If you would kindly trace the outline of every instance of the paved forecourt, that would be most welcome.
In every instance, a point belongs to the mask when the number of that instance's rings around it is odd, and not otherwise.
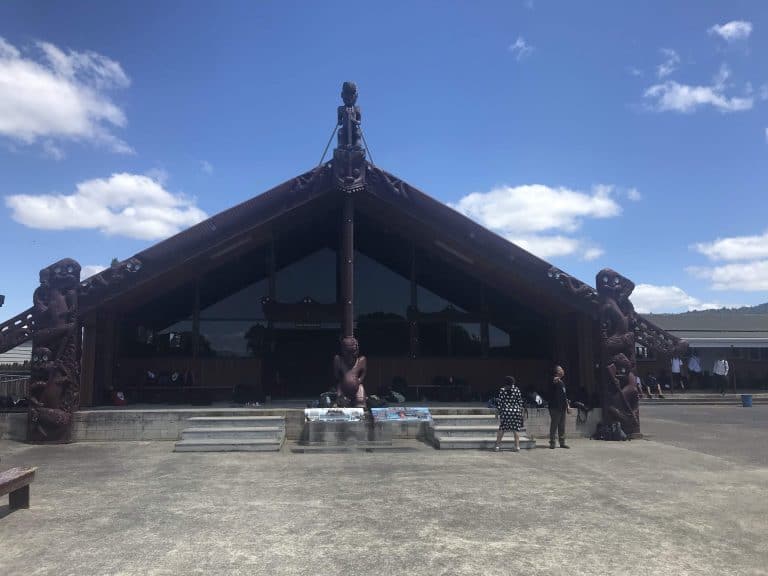
[[[680,575],[765,574],[768,502],[760,496],[768,485],[768,469],[654,441],[615,443],[575,440],[571,450],[541,448],[520,453],[477,451],[438,451],[414,441],[415,450],[399,453],[293,454],[288,446],[276,453],[176,454],[167,442],[82,443],[63,446],[33,446],[0,440],[1,469],[16,466],[38,466],[38,475],[31,492],[31,509],[9,512],[6,502],[0,503],[0,574],[156,575],[167,574],[423,574]]]

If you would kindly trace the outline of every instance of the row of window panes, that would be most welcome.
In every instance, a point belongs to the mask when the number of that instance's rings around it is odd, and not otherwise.
[[[198,354],[202,356],[245,357],[261,356],[266,350],[267,342],[267,321],[212,321],[201,320],[198,344]],[[448,324],[449,323],[420,323],[418,332],[420,356],[480,356],[482,352],[481,337],[481,327],[479,323]],[[183,320],[155,334],[139,326],[129,353],[133,355],[188,355],[193,353],[193,333],[191,320]],[[364,353],[371,355],[392,356],[406,356],[410,350],[409,340],[410,332],[408,322],[358,322],[356,332]],[[511,353],[508,334],[493,326],[489,326],[489,354],[494,355],[507,355]],[[305,330],[332,330],[340,333],[340,323],[309,324],[292,323],[274,323],[273,328],[278,331]]]

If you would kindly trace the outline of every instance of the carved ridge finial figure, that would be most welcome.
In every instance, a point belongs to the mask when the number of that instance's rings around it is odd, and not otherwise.
[[[361,124],[361,110],[356,104],[358,95],[356,83],[349,81],[343,83],[341,95],[344,105],[338,107],[337,112],[337,125],[339,126],[338,137],[338,148],[360,148],[361,134],[360,126]]]
[[[632,281],[611,269],[605,268],[596,275],[596,286],[600,301],[600,328],[604,362],[603,389],[604,420],[608,423],[619,422],[627,435],[640,434],[639,411],[639,397],[636,384],[635,339],[634,328],[635,320],[634,309],[629,298],[635,286]]]
[[[359,347],[356,338],[350,336],[342,338],[340,354],[334,357],[334,376],[337,382],[337,406],[365,407],[366,397],[363,383],[367,370],[367,359],[359,354]]]
[[[40,271],[40,285],[35,291],[33,298],[32,338],[33,342],[32,377],[29,394],[28,439],[34,442],[66,442],[70,439],[72,414],[79,406],[79,385],[80,371],[78,338],[78,295],[81,266],[73,259],[64,259]]]
[[[344,105],[337,107],[338,147],[334,150],[333,165],[338,188],[347,192],[353,192],[364,187],[365,183],[365,152],[361,144],[362,137],[361,122],[362,117],[360,108],[356,104],[358,95],[356,83],[349,81],[343,83],[341,95]]]

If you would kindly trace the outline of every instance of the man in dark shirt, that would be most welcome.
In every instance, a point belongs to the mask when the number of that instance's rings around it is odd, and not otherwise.
[[[567,397],[566,386],[564,380],[565,372],[561,366],[555,366],[549,402],[549,410],[551,419],[550,428],[550,440],[549,445],[550,449],[555,449],[555,441],[556,433],[558,438],[560,447],[566,449],[570,448],[566,443],[565,436],[566,413],[571,413],[570,405]]]

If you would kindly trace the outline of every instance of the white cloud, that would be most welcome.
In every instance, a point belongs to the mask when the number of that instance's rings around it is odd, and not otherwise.
[[[209,162],[205,160],[204,159],[201,163],[201,168],[203,172],[209,175],[213,174],[214,169],[212,164]]]
[[[691,274],[699,278],[708,280],[711,284],[711,288],[717,290],[750,291],[768,291],[768,259],[744,262],[711,267],[701,267],[695,266],[685,269]]]
[[[463,197],[452,207],[486,227],[493,230],[513,242],[543,258],[554,256],[579,255],[585,259],[595,259],[602,254],[601,249],[585,240],[562,234],[577,232],[586,218],[611,218],[621,214],[621,206],[611,197],[614,187],[603,185],[595,186],[591,192],[582,192],[561,187],[554,188],[539,184],[512,187],[503,185],[485,193],[473,193]]]
[[[765,130],[765,135],[766,141],[768,144],[768,127],[766,127]]]
[[[709,34],[719,36],[727,42],[731,42],[746,39],[750,36],[753,28],[751,22],[745,21],[733,21],[720,25],[714,25],[708,30]]]
[[[636,67],[631,66],[627,66],[626,71],[631,75],[637,77],[642,77],[644,74],[642,70]]]
[[[130,80],[118,62],[94,52],[63,51],[52,44],[43,42],[37,43],[31,53],[23,53],[0,37],[0,134],[17,143],[29,145],[38,141],[85,141],[107,146],[115,152],[132,153],[132,149],[111,131],[115,128],[123,128],[127,122],[123,110],[110,99],[106,91],[129,87]]]
[[[99,265],[95,265],[91,264],[92,265],[84,265],[81,270],[81,279],[85,279],[90,277],[106,269],[106,266]]]
[[[719,238],[713,242],[707,243],[698,243],[694,245],[695,249],[709,258],[713,260],[743,260],[768,258],[768,230],[761,235],[742,236]]]
[[[513,44],[509,46],[509,50],[514,54],[517,61],[520,61],[529,56],[533,52],[535,48],[526,42],[522,36],[519,36]]]
[[[690,113],[703,106],[711,106],[723,112],[732,112],[748,110],[753,107],[753,98],[750,94],[743,97],[728,96],[724,93],[728,87],[726,82],[730,75],[730,69],[724,64],[719,70],[713,81],[712,85],[702,86],[686,85],[673,81],[669,81],[651,86],[645,91],[644,96],[648,100],[653,101],[651,107],[658,112],[672,111],[686,113]]]
[[[43,150],[45,155],[56,160],[61,160],[66,156],[62,149],[58,146],[51,140],[45,140],[42,145]]]
[[[19,58],[20,54],[18,50],[14,46],[7,42],[4,38],[0,36],[0,59],[12,59]]]
[[[165,187],[170,178],[169,172],[163,168],[153,168],[145,172],[145,175],[158,183],[162,186]]]
[[[604,254],[604,249],[594,247],[586,249],[583,255],[583,259],[587,261],[591,261],[595,260]]]
[[[759,96],[760,100],[764,101],[768,100],[768,83],[761,85],[759,91]]]
[[[93,179],[78,183],[74,194],[21,195],[7,196],[6,202],[15,220],[31,228],[54,230],[77,229],[96,229],[107,235],[120,235],[140,239],[153,240],[167,237],[206,218],[206,214],[195,205],[194,201],[179,194],[173,194],[164,189],[161,183],[144,175],[117,173],[106,179]]]
[[[578,239],[561,236],[526,235],[528,236],[507,236],[507,239],[524,249],[544,259],[557,256],[566,256],[575,254],[579,250],[580,243]]]
[[[723,307],[714,303],[706,303],[688,294],[682,289],[674,285],[666,286],[661,286],[649,284],[638,284],[630,297],[636,311],[640,313],[670,313],[695,310],[703,310]]]
[[[694,244],[693,248],[713,261],[724,261],[729,263],[710,266],[692,266],[686,269],[688,273],[709,281],[711,289],[720,290],[749,291],[768,291],[768,229],[761,235],[739,236],[719,238],[714,241]]]
[[[635,188],[631,188],[627,190],[626,194],[627,198],[631,201],[636,202],[641,201],[642,197],[641,193]]]
[[[678,65],[680,62],[680,58],[675,50],[664,48],[659,51],[665,56],[664,62],[657,66],[657,75],[659,79],[661,79],[671,74],[676,70]]]

